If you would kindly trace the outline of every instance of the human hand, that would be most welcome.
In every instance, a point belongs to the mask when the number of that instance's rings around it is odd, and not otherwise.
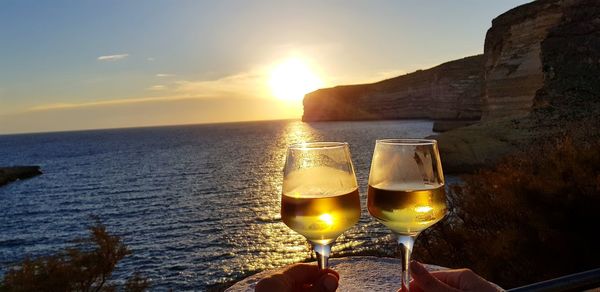
[[[469,269],[460,269],[436,271],[429,273],[421,264],[416,261],[412,261],[410,264],[410,269],[413,280],[410,283],[410,292],[417,292],[433,291],[446,292],[468,292],[472,291],[493,292],[504,291],[492,284]]]
[[[299,291],[314,292],[332,292],[337,290],[339,278],[339,274],[331,269],[321,270],[314,264],[294,264],[281,272],[262,279],[258,282],[255,288],[255,292],[268,292],[272,291],[293,292]]]

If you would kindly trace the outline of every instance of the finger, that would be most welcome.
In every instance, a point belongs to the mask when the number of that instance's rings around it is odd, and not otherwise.
[[[338,277],[333,274],[328,273],[324,274],[318,279],[313,287],[313,291],[332,292],[336,291],[338,287]]]
[[[328,274],[333,274],[339,281],[340,277],[340,276],[338,272],[329,268],[326,269],[321,271]]]
[[[270,276],[259,281],[255,287],[255,292],[283,291],[293,291],[293,285],[290,281],[290,279],[282,274],[274,274]]]
[[[294,285],[301,285],[307,283],[311,283],[318,279],[322,274],[326,273],[318,268],[318,266],[309,264],[294,264],[288,268],[283,271],[283,275],[284,275],[290,279]]]
[[[473,272],[469,269],[455,269],[457,270],[440,271],[436,271],[431,273],[431,275],[450,286],[460,288],[466,283],[470,283],[478,280],[479,276],[478,276]]]
[[[424,291],[454,292],[460,291],[447,285],[436,278],[431,274],[419,263],[413,260],[410,264],[410,268],[411,274],[413,278],[414,285],[417,286]]]
[[[414,280],[411,280],[409,284],[410,290],[412,292],[425,292],[418,286],[417,286]],[[406,289],[405,289],[401,291],[406,291]]]

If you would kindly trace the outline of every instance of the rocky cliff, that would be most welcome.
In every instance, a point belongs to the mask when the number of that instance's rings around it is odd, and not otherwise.
[[[423,118],[447,120],[479,120],[481,113],[480,97],[482,93],[484,59],[482,54],[445,63],[427,70],[423,70],[371,84],[340,86],[318,90],[305,96],[303,121],[365,120],[392,119],[412,119]]]
[[[444,161],[445,169],[454,172],[469,171],[495,162],[509,152],[531,146],[534,141],[548,141],[569,131],[583,141],[590,135],[598,135],[600,104],[600,0],[539,0],[513,9],[494,19],[486,37],[485,50],[485,88],[482,100],[482,122],[476,125],[453,130],[437,136]]]
[[[485,88],[482,103],[483,120],[488,119],[530,113],[536,92],[544,86],[544,77],[542,65],[542,41],[547,37],[550,30],[560,22],[567,6],[574,1],[537,1],[513,9],[499,16],[492,21],[492,26],[487,33],[484,46],[485,64]]]
[[[507,153],[525,147],[535,139],[539,141],[554,137],[579,121],[593,119],[586,124],[596,124],[600,106],[600,0],[539,0],[511,9],[494,19],[485,39],[484,54],[450,62],[435,67],[375,83],[322,89],[306,95],[304,102],[304,121],[381,119],[426,118],[438,120],[433,127],[441,131],[458,128],[437,136],[444,161],[445,169],[451,172],[469,171],[496,161]],[[460,120],[477,120],[481,116],[481,122],[468,127]],[[594,128],[587,131],[594,135],[599,131]]]

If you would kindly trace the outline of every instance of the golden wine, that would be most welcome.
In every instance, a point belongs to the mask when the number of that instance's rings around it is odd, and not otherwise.
[[[341,234],[346,230],[358,222],[360,215],[360,202],[358,188],[353,191],[340,195],[321,197],[296,197],[283,194],[282,199],[281,215],[284,223],[293,230],[306,237],[309,241],[320,244],[328,244],[332,242]]]
[[[404,190],[390,190],[368,186],[368,209],[369,213],[389,228],[396,233],[406,235],[414,235],[436,223],[443,218],[447,210],[445,202],[445,192],[444,185],[427,187],[426,185],[421,185],[411,190],[410,186],[404,187]]]

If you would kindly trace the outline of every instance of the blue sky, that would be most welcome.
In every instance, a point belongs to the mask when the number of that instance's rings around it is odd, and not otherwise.
[[[303,60],[322,81],[323,86],[374,81],[433,66],[443,62],[482,52],[485,33],[494,17],[507,10],[529,1],[480,1],[476,0],[444,1],[140,1],[54,1],[0,0],[0,133],[30,132],[190,123],[199,123],[282,118],[297,118],[301,113],[301,103],[278,99],[270,94],[266,81],[273,67],[291,57]]]

